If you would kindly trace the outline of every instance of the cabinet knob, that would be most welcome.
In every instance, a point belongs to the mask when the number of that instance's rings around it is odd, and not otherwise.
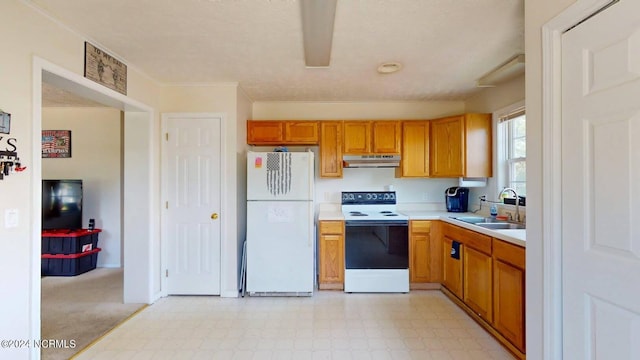
[[[218,220],[218,213],[212,213],[211,218],[212,219],[216,220],[217,218]]]

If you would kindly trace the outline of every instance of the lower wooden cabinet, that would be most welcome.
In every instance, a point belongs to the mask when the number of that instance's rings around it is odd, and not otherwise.
[[[428,283],[432,281],[431,272],[432,263],[430,258],[431,252],[431,221],[413,220],[409,222],[409,265],[410,283]]]
[[[464,245],[460,244],[459,250],[460,258],[453,258],[451,255],[451,249],[454,240],[445,235],[443,237],[443,276],[442,285],[448,289],[452,293],[462,300],[463,296],[463,285],[462,281],[463,271],[463,265],[462,261],[464,254]]]
[[[345,269],[344,256],[344,221],[319,221],[319,254],[318,261],[319,277],[318,281],[320,289],[344,289],[344,273]]]
[[[463,255],[463,300],[476,314],[491,323],[493,310],[492,297],[492,257],[477,250],[467,245]],[[489,243],[492,240],[488,239]]]
[[[525,248],[454,225],[443,223],[440,237],[443,248],[443,276],[442,285],[447,289],[446,294],[508,348],[514,355],[523,360],[525,356]],[[450,256],[453,240],[460,243],[460,260],[454,259]]]
[[[493,327],[521,351],[525,353],[525,249],[521,247],[504,242],[493,238],[494,249],[493,256],[493,306],[494,312]]]

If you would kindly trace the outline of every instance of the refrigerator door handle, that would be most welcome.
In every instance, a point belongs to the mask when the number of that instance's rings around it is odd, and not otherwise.
[[[313,201],[310,201],[308,207],[309,205],[309,212],[311,219],[311,226],[309,226],[309,230],[308,243],[309,247],[313,247],[313,238],[315,234],[314,233],[313,219],[315,218]]]

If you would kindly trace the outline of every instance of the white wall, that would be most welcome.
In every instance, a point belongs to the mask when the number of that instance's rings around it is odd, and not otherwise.
[[[523,101],[525,98],[525,75],[523,75],[502,83],[495,87],[487,88],[483,88],[480,92],[470,99],[466,100],[465,105],[466,112],[491,113],[499,109],[503,108],[519,101]]]
[[[326,120],[333,119],[337,120],[354,119],[430,119],[463,113],[466,105],[461,101],[437,101],[411,102],[390,101],[386,102],[253,102],[253,120]]]
[[[466,102],[466,111],[470,112],[493,113],[511,105],[525,101],[525,76],[523,75],[503,83],[491,88],[485,88],[480,92]],[[493,130],[493,160],[494,176],[488,179],[487,186],[478,188],[471,188],[469,202],[473,207],[474,210],[478,208],[480,202],[478,197],[482,195],[487,195],[487,200],[498,200],[498,187],[496,179],[498,172],[496,159],[497,141],[497,119],[494,118],[492,126]],[[498,210],[501,212],[502,208]]]
[[[83,179],[83,227],[86,227],[90,218],[95,218],[96,227],[101,229],[98,246],[102,249],[98,257],[98,267],[121,267],[121,261],[121,189],[121,110],[109,108],[45,108],[42,114],[42,130],[71,130],[72,140],[72,157],[42,159],[42,179]]]
[[[0,214],[4,214],[6,209],[17,209],[19,214],[19,225],[13,229],[0,226],[0,275],[0,293],[12,295],[4,297],[0,309],[0,339],[32,339],[39,334],[39,315],[31,310],[39,303],[39,265],[34,254],[39,253],[39,237],[34,230],[34,224],[38,224],[41,210],[33,204],[39,201],[33,197],[40,195],[31,191],[37,184],[33,184],[31,178],[40,173],[40,168],[34,169],[34,158],[41,155],[33,150],[38,135],[34,136],[32,126],[34,115],[33,111],[34,95],[32,89],[34,54],[81,76],[84,70],[84,38],[72,32],[29,7],[27,2],[16,0],[0,0],[0,14],[4,15],[0,25],[0,42],[5,50],[0,58],[0,78],[2,82],[0,89],[0,108],[12,114],[11,137],[16,139],[19,155],[27,171],[11,175],[0,182]],[[152,106],[157,104],[158,87],[133,67],[128,67],[128,96]],[[25,359],[29,357],[30,349],[2,349],[2,358]],[[0,140],[0,149],[6,145]]]

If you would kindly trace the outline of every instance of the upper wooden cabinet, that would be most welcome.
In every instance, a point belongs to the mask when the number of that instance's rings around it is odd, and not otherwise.
[[[343,125],[344,135],[344,140],[343,142],[344,146],[343,150],[345,154],[367,154],[371,152],[371,121],[344,121]]]
[[[463,115],[431,120],[431,133],[430,142],[431,176],[436,177],[492,177],[492,137],[491,114],[465,114]]]
[[[400,154],[400,145],[401,121],[344,121],[343,125],[344,127],[344,154],[362,155],[363,154]]]
[[[318,121],[250,121],[247,121],[247,143],[251,145],[315,145],[319,143]]]
[[[401,121],[372,121],[372,152],[378,154],[400,154],[401,126]]]
[[[430,173],[429,147],[430,129],[430,121],[402,121],[401,151],[401,160],[400,167],[396,168],[396,177],[429,177]]]
[[[320,166],[320,177],[325,178],[341,178],[343,173],[342,156],[343,125],[341,121],[322,121],[320,124],[320,144],[319,148]]]

